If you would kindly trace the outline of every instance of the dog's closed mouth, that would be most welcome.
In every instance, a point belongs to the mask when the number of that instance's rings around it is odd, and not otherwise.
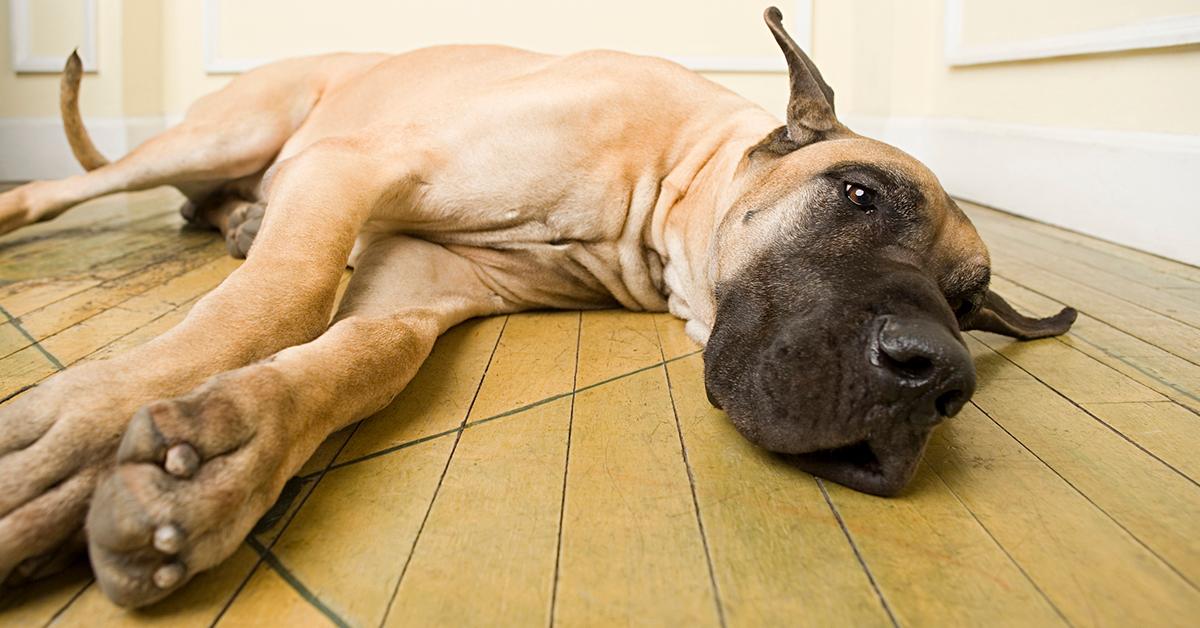
[[[791,454],[787,456],[788,460],[798,468],[811,474],[866,493],[885,497],[897,495],[907,483],[910,474],[886,468],[878,453],[866,439],[848,445],[799,454]]]
[[[878,475],[882,473],[882,464],[866,439],[851,444],[835,448],[817,450],[812,452],[792,455],[800,465],[812,465],[822,467],[851,467],[864,474]]]

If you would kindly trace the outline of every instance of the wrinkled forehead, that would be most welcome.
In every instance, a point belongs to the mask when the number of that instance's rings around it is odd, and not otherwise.
[[[789,155],[778,163],[780,167],[804,178],[808,178],[838,167],[853,166],[873,171],[893,184],[923,195],[936,206],[944,192],[939,181],[932,171],[916,158],[891,145],[868,138],[856,135],[841,139],[833,139],[817,143]]]
[[[921,162],[895,147],[860,136],[826,140],[805,147],[769,164],[753,177],[741,198],[724,221],[722,229],[741,233],[745,239],[737,250],[722,251],[726,268],[739,267],[751,261],[756,244],[765,246],[789,230],[787,222],[804,221],[805,213],[825,206],[829,199],[816,198],[830,189],[816,183],[820,178],[843,177],[858,184],[883,188],[875,191],[892,196],[891,200],[913,208],[912,216],[923,223],[921,231],[926,234],[919,246],[910,246],[921,254],[914,261],[924,267],[948,294],[968,293],[987,287],[990,265],[987,250],[969,219],[942,187],[936,176]],[[755,216],[756,225],[747,226],[746,215]],[[896,242],[901,248],[914,242]],[[760,213],[765,220],[756,220]]]

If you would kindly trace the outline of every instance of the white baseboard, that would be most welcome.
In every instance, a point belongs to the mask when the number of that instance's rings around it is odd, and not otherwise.
[[[856,131],[894,145],[917,157],[932,169],[951,195],[1194,265],[1200,265],[1200,194],[1195,189],[1200,177],[1200,136],[1041,127],[947,118],[844,116],[846,124]]]
[[[74,158],[65,137],[61,121],[55,117],[32,118],[0,118],[0,181],[17,181],[61,178],[84,171]],[[87,118],[85,123],[98,149],[111,160],[121,157],[131,149],[166,128],[166,119],[162,117],[135,117],[131,118]]]

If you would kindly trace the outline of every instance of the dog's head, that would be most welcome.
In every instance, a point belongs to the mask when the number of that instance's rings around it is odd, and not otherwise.
[[[1025,339],[1064,333],[1076,317],[1072,309],[1043,320],[1020,316],[989,288],[990,266],[988,252],[973,226],[925,165],[894,147],[851,133],[834,116],[833,93],[811,61],[785,32],[778,9],[771,8],[765,19],[788,60],[791,88],[786,123],[748,151],[738,167],[736,195],[714,237],[710,273],[716,280],[716,316],[705,354],[705,379],[710,400],[726,411],[742,434],[765,449],[791,455],[802,468],[864,492],[888,495],[898,493],[912,477],[933,427],[962,408],[975,391],[975,371],[960,331],[981,328]]]

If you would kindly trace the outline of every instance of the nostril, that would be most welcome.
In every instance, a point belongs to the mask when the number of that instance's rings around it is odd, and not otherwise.
[[[880,353],[881,362],[890,370],[905,377],[916,380],[925,380],[933,375],[935,368],[934,362],[926,356],[918,354],[907,354],[903,352],[891,352],[885,345]]]
[[[955,389],[943,393],[938,396],[935,401],[935,407],[938,414],[943,417],[951,417],[958,413],[965,404],[966,400],[966,396],[962,390]]]

